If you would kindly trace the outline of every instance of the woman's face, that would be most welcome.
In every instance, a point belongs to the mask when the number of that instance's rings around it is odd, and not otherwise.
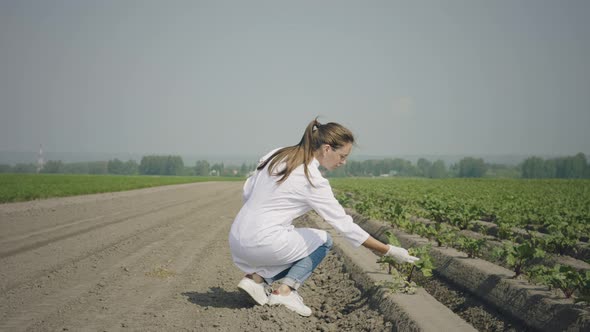
[[[352,148],[352,143],[347,143],[340,147],[336,149],[331,146],[327,144],[322,145],[319,152],[316,156],[316,158],[319,162],[321,166],[331,171],[345,164],[348,156],[351,152]]]

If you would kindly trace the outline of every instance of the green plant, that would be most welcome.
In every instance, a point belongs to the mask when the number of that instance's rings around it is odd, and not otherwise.
[[[449,223],[457,227],[461,230],[470,229],[472,221],[478,218],[481,214],[480,210],[477,206],[473,205],[466,207],[462,204],[456,204],[458,205],[456,209],[448,215]]]
[[[409,233],[420,235],[420,236],[429,238],[429,231],[428,226],[422,223],[418,222],[413,222],[407,231],[411,232]]]
[[[386,231],[385,234],[386,237],[388,241],[388,244],[396,246],[401,246],[401,244],[398,238],[390,231]]]
[[[429,225],[425,226],[421,233],[419,233],[419,235],[427,238],[430,240],[435,240],[437,239],[439,235],[439,230],[437,229],[437,225],[440,223],[437,223],[433,225]]]
[[[512,239],[514,234],[512,229],[512,225],[509,222],[497,220],[498,233],[498,237],[501,239]]]
[[[410,248],[407,251],[411,254],[421,259],[415,263],[399,263],[389,256],[381,256],[377,262],[386,265],[388,269],[388,274],[392,275],[392,280],[386,284],[388,287],[397,292],[409,293],[411,294],[415,292],[416,284],[412,279],[414,271],[417,270],[425,277],[431,277],[434,266],[432,262],[432,259],[429,253],[430,249],[430,245],[418,247]],[[400,243],[396,236],[390,232],[386,232],[385,234],[388,240],[388,243],[395,246],[400,246]]]
[[[431,247],[429,244],[424,246],[416,247],[411,248],[408,250],[410,254],[421,259],[413,264],[404,264],[407,265],[411,265],[411,269],[408,275],[407,281],[411,283],[412,273],[416,269],[425,277],[431,277],[434,269],[434,265],[432,261],[432,258],[430,254]]]
[[[531,270],[530,277],[535,280],[547,285],[551,288],[560,289],[566,298],[571,298],[574,293],[579,292],[580,294],[579,300],[589,301],[590,297],[590,271],[578,271],[571,267],[558,264],[551,268],[544,266],[535,266],[535,268]]]
[[[576,244],[582,232],[582,224],[577,224],[571,225],[566,222],[557,222],[559,223],[552,224],[547,227],[548,235],[543,238],[543,246],[545,250],[554,253],[563,255],[569,250],[574,250]]]
[[[435,230],[437,230],[438,234],[437,234],[435,239],[439,247],[443,245],[449,246],[453,246],[456,243],[457,235],[456,231],[450,227],[444,224],[440,223],[436,223],[435,226]]]
[[[480,257],[483,248],[487,240],[483,239],[475,239],[465,236],[459,236],[457,242],[456,242],[460,250],[465,252],[468,256],[470,258]]]
[[[351,202],[350,195],[351,194],[345,193],[340,193],[336,195],[336,198],[342,206],[347,207],[349,207]]]
[[[494,253],[494,257],[501,259],[503,258],[508,266],[512,268],[515,273],[514,278],[518,277],[523,271],[524,267],[536,258],[543,258],[546,254],[538,245],[538,241],[534,238],[533,238],[522,243],[514,245],[510,244],[505,244],[503,248],[498,248]]]
[[[396,223],[402,220],[407,220],[408,218],[408,214],[405,207],[401,204],[397,202],[396,202],[392,204],[391,204],[385,209],[384,214],[385,219],[389,220],[395,223]]]

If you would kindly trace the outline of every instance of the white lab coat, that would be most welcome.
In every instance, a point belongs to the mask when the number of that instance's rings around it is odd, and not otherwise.
[[[296,168],[282,184],[277,184],[278,176],[269,176],[268,167],[260,171],[256,171],[246,180],[243,190],[244,204],[233,222],[229,236],[229,242],[233,260],[237,267],[248,274],[255,273],[266,278],[271,278],[291,266],[300,259],[308,256],[327,240],[326,231],[309,228],[295,228],[292,224],[293,220],[313,209],[356,248],[368,239],[369,234],[351,220],[334,196],[328,180],[323,177],[318,168],[320,163],[314,158],[308,167],[310,178],[316,188],[312,187],[305,176],[303,164]],[[275,149],[263,157],[262,162],[277,150]],[[285,164],[280,164],[276,169],[281,169]]]

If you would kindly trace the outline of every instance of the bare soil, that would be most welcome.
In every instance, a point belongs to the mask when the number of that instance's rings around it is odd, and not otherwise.
[[[331,253],[299,292],[314,312],[310,318],[301,317],[283,307],[255,306],[235,288],[243,274],[232,264],[227,242],[227,236],[233,218],[241,206],[241,182],[212,182],[154,188],[118,193],[82,196],[0,205],[0,331],[261,331],[390,331],[393,327],[370,304],[344,271],[341,258]]]
[[[425,278],[416,272],[415,281],[436,299],[468,322],[479,331],[511,332],[526,331],[532,331],[534,330],[521,324],[509,318],[490,307],[474,296],[466,292],[453,287],[439,277],[429,278]]]
[[[555,290],[548,290],[546,286],[531,285],[523,280],[512,278],[513,273],[509,270],[484,260],[467,258],[467,255],[451,248],[434,247],[429,251],[435,262],[434,278],[422,282],[424,288],[435,298],[479,330],[494,331],[534,330],[553,331],[587,331],[589,326],[588,313],[582,304],[576,304],[572,301],[556,295]],[[391,230],[405,247],[426,245],[429,241],[416,235],[410,235],[390,227],[379,221],[370,220],[349,210],[360,226],[385,242],[383,233]],[[526,324],[526,328],[520,324]]]

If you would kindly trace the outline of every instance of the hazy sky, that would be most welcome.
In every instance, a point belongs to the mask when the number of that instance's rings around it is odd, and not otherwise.
[[[590,153],[590,1],[542,0],[326,1],[164,1],[0,0],[0,150],[35,151],[41,142],[46,151],[206,154],[262,154],[272,147],[297,144],[307,124],[318,114],[321,122],[337,121],[349,127],[357,136],[358,146],[353,153],[367,155],[448,154],[559,154]]]

